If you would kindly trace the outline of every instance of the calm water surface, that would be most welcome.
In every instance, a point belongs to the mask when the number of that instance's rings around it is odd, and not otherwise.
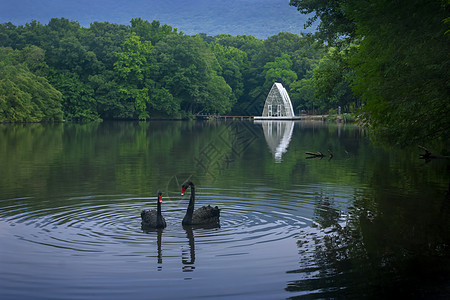
[[[249,122],[175,122],[161,121],[145,123],[58,124],[0,125],[0,299],[172,299],[209,298],[282,299],[411,297],[436,299],[450,297],[450,205],[446,194],[449,184],[448,160],[438,160],[427,163],[418,159],[418,149],[387,151],[373,146],[358,127],[306,122],[257,123]],[[221,207],[221,228],[182,228],[181,223],[190,195],[181,196],[181,183],[189,177],[197,186],[197,206],[212,204]],[[144,232],[140,227],[140,209],[155,207],[157,189],[163,189],[163,211],[168,227],[162,231]],[[306,151],[325,153],[323,159],[307,159]]]

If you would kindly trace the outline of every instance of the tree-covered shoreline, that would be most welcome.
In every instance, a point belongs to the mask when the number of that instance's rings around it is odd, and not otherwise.
[[[128,120],[156,118],[188,118],[196,114],[237,114],[242,115],[259,114],[267,93],[274,81],[282,81],[293,94],[301,86],[300,81],[311,78],[314,67],[318,65],[324,51],[323,46],[308,38],[289,33],[280,33],[265,40],[258,39],[252,36],[240,36],[222,35],[212,37],[204,34],[189,36],[168,25],[161,25],[159,21],[150,22],[139,18],[132,19],[129,26],[100,22],[95,22],[88,28],[81,27],[76,21],[54,18],[46,26],[34,21],[23,26],[16,26],[10,23],[0,24],[0,37],[2,53],[0,60],[0,68],[14,68],[18,73],[29,72],[48,82],[50,88],[60,92],[57,101],[60,105],[58,118],[49,119],[32,117],[25,112],[19,115],[9,113],[16,103],[27,100],[18,96],[12,101],[9,88],[5,87],[0,93],[1,100],[0,122],[46,121],[63,119],[71,121],[90,121],[99,119],[114,120]],[[311,99],[305,99],[299,94],[291,97],[297,110],[317,106]],[[26,97],[34,99],[36,91],[28,89]],[[323,112],[328,108],[326,104],[321,103]],[[29,57],[31,46],[34,50],[33,57]],[[43,105],[45,110],[45,103],[37,101],[36,105]]]
[[[62,18],[53,18],[45,25],[35,21],[19,26],[9,23],[0,24],[0,122],[78,121],[107,120],[143,120],[161,118],[185,119],[200,114],[231,115],[260,115],[267,94],[273,82],[281,82],[289,92],[296,113],[336,113],[340,107],[343,113],[350,113],[369,129],[377,140],[399,145],[428,143],[435,140],[449,144],[450,132],[449,70],[450,2],[421,0],[401,2],[352,0],[342,2],[291,0],[291,5],[297,7],[301,13],[315,14],[310,23],[321,20],[316,34],[303,35],[281,32],[266,39],[260,39],[247,35],[187,35],[172,26],[135,18],[131,20],[129,26],[96,21],[88,27],[81,27],[78,22]]]
[[[374,1],[362,0],[330,1],[314,0],[310,1],[298,0],[291,0],[290,5],[294,6],[302,13],[314,13],[310,21],[321,20],[315,38],[328,44],[339,48],[343,55],[332,60],[342,67],[341,75],[350,78],[352,93],[362,101],[361,120],[367,124],[373,136],[380,141],[398,145],[417,144],[433,141],[450,143],[450,10],[450,0],[404,0],[396,1],[378,0]],[[335,93],[342,92],[346,90],[340,88]],[[332,89],[338,85],[331,84]]]

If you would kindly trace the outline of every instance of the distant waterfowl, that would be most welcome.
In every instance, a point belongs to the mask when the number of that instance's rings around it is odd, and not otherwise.
[[[157,210],[142,210],[141,212],[141,216],[142,220],[141,225],[143,229],[148,228],[164,228],[166,227],[166,223],[164,218],[161,213],[162,194],[162,190],[158,190],[157,195],[158,193],[157,202]]]
[[[189,204],[185,215],[182,222],[183,225],[212,225],[219,224],[220,210],[217,206],[213,207],[209,206],[204,206],[194,211],[195,197],[195,187],[193,183],[189,180],[183,183],[182,188],[182,194],[183,196],[186,190],[190,185],[191,189],[191,194]]]

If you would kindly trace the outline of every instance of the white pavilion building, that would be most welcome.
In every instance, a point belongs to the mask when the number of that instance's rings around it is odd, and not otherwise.
[[[274,83],[266,99],[262,115],[261,117],[255,117],[255,119],[294,119],[295,115],[290,98],[286,90],[281,83]]]

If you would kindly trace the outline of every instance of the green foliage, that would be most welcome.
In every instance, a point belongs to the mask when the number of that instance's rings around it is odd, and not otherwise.
[[[140,18],[132,19],[129,26],[99,22],[92,23],[89,28],[81,28],[79,22],[54,18],[46,26],[34,21],[23,26],[16,26],[10,23],[0,24],[0,40],[4,45],[23,51],[17,54],[27,69],[37,76],[45,77],[52,86],[62,93],[63,109],[66,120],[85,121],[100,119],[147,119],[151,117],[180,117],[198,114],[223,114],[227,113],[260,115],[266,95],[274,81],[281,81],[289,91],[292,85],[298,90],[297,81],[311,78],[312,70],[318,63],[322,55],[322,51],[315,42],[308,38],[289,33],[280,33],[265,40],[258,39],[252,36],[240,36],[222,35],[211,37],[204,35],[188,36],[169,25],[161,25],[159,21],[147,21]],[[306,106],[301,95],[294,99],[296,106]]]
[[[201,38],[181,35],[169,35],[158,43],[155,47],[155,55],[158,68],[155,81],[160,85],[166,88],[173,96],[174,100],[181,104],[182,109],[191,113],[226,113],[231,107],[233,100],[231,88],[228,86],[223,78],[216,73],[220,70],[220,66],[216,58],[210,51],[208,46]]]
[[[353,56],[352,66],[356,69],[355,90],[365,101],[366,105],[363,111],[364,117],[370,124],[370,128],[379,140],[402,145],[427,143],[436,139],[450,140],[450,126],[449,77],[450,61],[449,36],[445,35],[446,27],[443,22],[448,13],[448,7],[443,6],[439,1],[433,2],[417,0],[397,3],[386,1],[374,4],[371,11],[358,6],[359,10],[352,11],[353,16],[357,22],[360,35],[364,34],[365,38],[361,41],[358,53]]]
[[[29,70],[33,73],[40,76],[45,76],[48,69],[48,67],[45,61],[45,51],[37,46],[31,45],[27,45],[20,53],[20,58]]]
[[[42,50],[35,47],[31,47],[21,51],[2,47],[0,50],[0,122],[28,122],[51,121],[61,121],[63,117],[61,106],[61,93],[54,89],[48,82],[46,78],[37,75],[30,71],[29,66],[38,70],[46,67],[38,54],[42,54]],[[36,55],[27,56],[26,54],[31,52]]]
[[[425,143],[429,143],[437,139],[447,143],[450,139],[450,104],[448,100],[450,59],[448,27],[449,2],[420,0],[408,1],[369,1],[365,0],[331,1],[314,0],[310,1],[291,0],[291,5],[295,6],[302,12],[315,12],[315,18],[320,18],[319,36],[332,44],[349,47],[344,41],[349,40],[358,46],[341,55],[335,55],[324,58],[315,74],[319,92],[324,95],[332,95],[333,101],[349,100],[348,83],[363,102],[362,117],[365,123],[379,141],[402,145]]]
[[[118,91],[125,97],[134,103],[136,118],[145,120],[149,118],[149,114],[147,110],[147,106],[150,102],[150,97],[149,92],[152,85],[151,74],[152,65],[150,60],[152,48],[151,42],[147,41],[141,42],[140,37],[133,33],[123,44],[123,51],[117,53],[117,60],[114,66],[116,71],[123,80],[123,84]]]
[[[293,102],[292,104],[296,111],[309,112],[313,114],[317,113],[318,109],[322,110],[324,109],[323,105],[319,105],[324,102],[323,99],[318,99],[316,96],[316,87],[312,78],[306,79],[305,78],[291,84],[291,90],[290,97]]]
[[[260,115],[268,92],[275,81],[280,81],[286,87],[289,92],[292,91],[292,87],[295,82],[304,78],[309,78],[311,71],[318,62],[322,54],[322,50],[310,38],[304,37],[289,33],[280,33],[272,36],[258,44],[250,39],[243,39],[237,36],[233,42],[232,37],[226,36],[218,36],[218,42],[227,45],[232,45],[241,50],[246,52],[248,56],[249,62],[243,73],[244,81],[244,91],[233,111],[238,114]],[[297,107],[302,100],[298,97],[294,98],[290,98],[295,102]]]
[[[150,69],[151,65],[147,58],[151,56],[152,46],[150,42],[141,42],[140,37],[134,34],[122,44],[122,52],[117,52],[117,60],[114,65],[115,69],[119,75],[127,81],[132,82],[139,86],[145,85],[145,81],[149,76]]]
[[[340,38],[354,38],[356,31],[355,23],[349,15],[348,12],[348,8],[351,7],[351,1],[321,0],[290,0],[290,5],[295,7],[303,14],[309,14],[314,13],[314,16],[308,19],[306,26],[312,26],[316,21],[320,20],[315,37],[323,41],[327,41],[331,45],[340,44]],[[370,1],[363,0],[364,4],[370,7]]]
[[[48,78],[52,84],[57,90],[62,92],[63,104],[63,109],[67,120],[72,121],[90,121],[97,120],[99,117],[96,110],[96,102],[94,98],[94,91],[89,85],[81,81],[78,75],[74,73],[64,72],[53,72],[55,73]]]
[[[234,100],[237,100],[243,94],[244,90],[243,73],[248,65],[248,57],[247,53],[232,46],[224,46],[216,42],[210,46],[212,51],[217,59],[221,69],[220,75],[224,78],[227,84],[232,88],[234,96]]]
[[[151,100],[153,108],[156,110],[167,114],[167,116],[176,116],[179,111],[180,107],[179,103],[174,98],[170,91],[164,88],[154,88],[151,94]]]
[[[334,108],[341,106],[344,111],[350,111],[358,105],[358,98],[353,94],[352,87],[352,77],[354,76],[354,72],[350,67],[348,61],[348,52],[338,51],[334,48],[330,48],[329,53],[321,59],[316,69],[314,69],[313,76],[314,83],[316,87],[316,96],[319,98],[326,99],[324,104],[329,108]]]
[[[269,62],[264,65],[265,73],[265,82],[264,87],[269,90],[273,83],[274,82],[279,82],[286,86],[288,86],[297,79],[297,75],[292,69],[292,62],[289,55],[283,53],[280,57],[276,57],[274,62]]]
[[[249,60],[252,60],[254,56],[258,54],[264,42],[263,40],[255,38],[256,37],[246,35],[242,35],[234,36],[222,34],[211,38],[216,43],[226,47],[232,47],[240,50],[246,53]]]
[[[152,23],[146,20],[145,21],[140,18],[135,18],[130,21],[131,25],[131,32],[135,33],[142,38],[141,39],[145,41],[150,41],[154,45],[156,44],[167,35],[175,35],[179,34],[181,35],[184,33],[178,33],[176,28],[173,28],[169,25],[165,24],[161,26],[160,22],[156,20],[152,21]]]
[[[89,28],[81,31],[80,36],[80,40],[83,45],[95,54],[98,64],[97,71],[84,77],[84,82],[92,88],[94,98],[97,103],[96,107],[98,115],[103,119],[130,119],[134,117],[134,104],[123,97],[118,88],[121,81],[120,75],[114,69],[114,64],[117,60],[116,53],[122,51],[122,46],[125,41],[131,34],[129,29],[126,25],[111,24],[107,22],[93,22]]]
[[[80,35],[80,41],[85,47],[94,53],[99,63],[99,70],[102,70],[97,75],[101,74],[107,70],[113,70],[113,66],[116,61],[116,52],[121,52],[124,41],[130,36],[130,29],[124,25],[113,24],[106,22],[93,22],[88,29],[82,29]]]

